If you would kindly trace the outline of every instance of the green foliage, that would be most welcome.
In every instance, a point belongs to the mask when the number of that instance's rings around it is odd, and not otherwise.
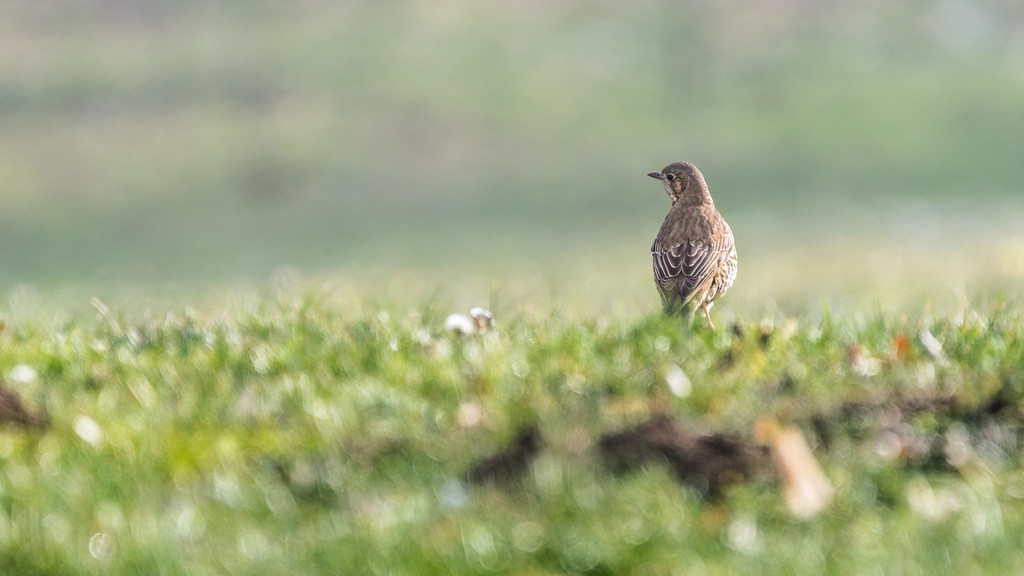
[[[914,317],[830,311],[791,317],[776,310],[716,331],[682,329],[672,317],[499,311],[496,331],[460,336],[444,331],[445,308],[435,302],[411,309],[348,303],[282,292],[235,308],[175,311],[156,317],[111,311],[97,301],[94,317],[54,318],[12,310],[0,339],[0,373],[31,410],[45,410],[53,423],[46,431],[0,430],[0,571],[20,574],[515,573],[849,573],[876,567],[885,572],[1008,573],[1024,561],[1024,465],[1019,446],[1024,408],[1024,310],[1018,302],[999,301],[952,313]],[[768,416],[792,423],[805,433],[837,492],[832,506],[815,518],[798,522],[788,514],[777,482],[763,478],[710,500],[681,485],[659,464],[619,475],[606,470],[596,450],[596,438],[667,412],[699,430],[749,435],[755,421]],[[491,484],[469,484],[464,473],[475,463],[503,448],[525,425],[539,428],[543,446],[521,475]],[[666,379],[682,370],[691,385],[671,388]]]

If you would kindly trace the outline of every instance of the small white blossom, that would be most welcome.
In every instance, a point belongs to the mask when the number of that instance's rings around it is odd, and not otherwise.
[[[444,326],[447,331],[455,332],[461,334],[470,334],[474,332],[474,323],[467,315],[455,313],[450,315],[446,318]]]
[[[74,419],[73,426],[75,433],[85,441],[92,445],[96,446],[101,442],[103,434],[101,427],[94,420],[89,417],[84,415],[80,415]]]
[[[691,393],[692,387],[690,380],[682,369],[675,364],[671,364],[666,371],[665,378],[667,384],[671,392],[676,396],[680,398],[685,398]]]
[[[470,315],[473,319],[475,326],[477,332],[484,332],[489,330],[493,327],[494,323],[493,315],[490,311],[480,307],[475,307],[470,310]]]
[[[20,384],[33,384],[37,379],[38,375],[35,369],[26,364],[17,364],[11,371],[10,377],[13,382]]]
[[[946,360],[944,355],[942,343],[926,328],[922,328],[919,335],[920,341],[928,353],[941,364],[945,364]]]

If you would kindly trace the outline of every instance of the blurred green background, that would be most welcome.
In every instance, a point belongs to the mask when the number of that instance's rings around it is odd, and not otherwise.
[[[838,293],[853,287],[920,285],[942,289],[1012,286],[1024,277],[1024,5],[1013,1],[865,1],[848,5],[802,1],[472,2],[468,0],[311,2],[50,1],[5,2],[0,16],[0,285],[261,283],[283,267],[352,281],[407,272],[429,276],[435,284],[469,277],[562,279],[581,289],[635,295],[655,305],[647,249],[669,205],[664,193],[645,174],[677,159],[697,162],[738,238],[741,268],[734,299],[757,301],[778,292]]]

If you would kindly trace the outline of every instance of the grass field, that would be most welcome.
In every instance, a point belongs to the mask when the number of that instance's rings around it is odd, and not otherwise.
[[[1024,209],[1019,199],[1024,175],[1024,15],[1012,1],[811,3],[394,1],[178,3],[51,0],[0,5],[0,472],[0,574],[456,574],[1015,573],[1024,560],[1024,302]],[[698,163],[738,240],[738,282],[713,311],[719,330],[687,329],[659,312],[647,251],[669,203],[647,172],[684,158]],[[792,502],[793,477],[777,472],[780,438],[795,429],[835,490],[827,508],[805,517]],[[475,305],[495,311],[497,328],[484,334],[453,335],[445,318]]]
[[[352,298],[316,286],[291,287],[202,308],[130,313],[97,301],[86,312],[55,313],[37,296],[16,294],[3,318],[0,372],[33,418],[45,413],[48,424],[7,425],[0,434],[0,571],[12,574],[175,574],[676,573],[1012,573],[1024,559],[1024,462],[1020,448],[1024,400],[1024,307],[1016,298],[983,297],[956,305],[881,314],[821,305],[789,313],[765,307],[719,316],[719,331],[685,330],[661,313],[606,309],[600,315],[568,307],[496,305],[496,329],[482,334],[456,335],[443,328],[452,307],[439,297],[416,304]],[[601,438],[668,414],[682,429],[752,441],[755,423],[771,418],[802,431],[836,493],[830,507],[802,521],[790,513],[771,465],[711,491],[672,472],[669,456],[654,457],[624,469],[609,462]],[[514,448],[516,434],[533,429],[538,441]],[[478,473],[494,457],[508,459],[496,471]]]

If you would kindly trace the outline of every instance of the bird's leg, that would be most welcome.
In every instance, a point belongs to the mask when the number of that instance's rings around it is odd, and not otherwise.
[[[705,304],[702,308],[703,312],[708,324],[709,328],[713,330],[716,329],[710,317],[709,311],[709,307]]]

